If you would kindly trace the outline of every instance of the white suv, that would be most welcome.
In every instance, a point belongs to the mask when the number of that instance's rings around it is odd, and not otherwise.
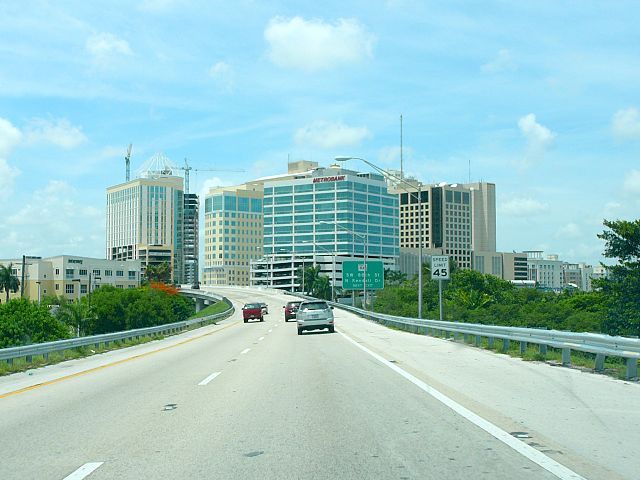
[[[324,301],[315,300],[313,301],[303,301],[300,305],[296,313],[298,335],[301,335],[304,330],[309,330],[328,329],[329,333],[334,333],[334,324],[333,307],[331,307]]]

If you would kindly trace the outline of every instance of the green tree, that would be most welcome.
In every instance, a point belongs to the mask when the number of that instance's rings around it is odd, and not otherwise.
[[[156,265],[148,265],[145,270],[145,276],[148,282],[157,282],[168,283],[171,278],[171,267],[168,262],[164,262]]]
[[[388,268],[384,270],[385,285],[389,285],[398,286],[405,282],[407,279],[407,274]]]
[[[91,322],[93,314],[92,310],[84,297],[79,301],[61,301],[60,305],[56,312],[56,318],[65,324],[74,332],[76,336],[82,336],[86,334],[87,327]]]
[[[14,299],[0,306],[0,348],[52,341],[68,338],[70,333],[66,326],[51,315],[48,308],[44,305],[39,305],[35,302],[31,302],[25,299]]]
[[[11,262],[8,266],[0,265],[0,292],[5,291],[6,293],[6,302],[9,302],[9,296],[10,292],[16,293],[20,285],[20,281],[18,280],[17,276],[13,275],[12,270],[12,266]]]
[[[303,293],[308,293],[313,291],[313,287],[318,278],[320,274],[320,266],[308,266],[304,268],[304,275],[303,272],[302,267],[298,268],[296,275],[296,279],[302,286]]]
[[[606,315],[603,327],[605,332],[614,335],[629,335],[636,336],[640,335],[640,220],[630,221],[619,220],[615,221],[604,220],[604,226],[608,229],[597,236],[605,242],[604,257],[617,259],[617,264],[607,267],[607,278],[595,282],[595,286],[600,289],[605,297],[606,309]]]
[[[330,281],[328,276],[324,275],[319,275],[315,280],[312,286],[312,296],[323,299],[331,299],[331,286]]]

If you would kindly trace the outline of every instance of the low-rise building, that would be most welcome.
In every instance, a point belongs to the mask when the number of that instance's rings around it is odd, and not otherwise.
[[[134,288],[140,285],[142,260],[112,260],[65,255],[45,258],[37,257],[25,257],[23,270],[23,259],[0,260],[0,264],[5,266],[12,265],[12,273],[20,280],[21,286],[17,293],[10,293],[10,299],[23,297],[38,301],[46,295],[64,296],[70,300],[76,300],[88,294],[93,290],[103,285],[111,285],[117,288]]]

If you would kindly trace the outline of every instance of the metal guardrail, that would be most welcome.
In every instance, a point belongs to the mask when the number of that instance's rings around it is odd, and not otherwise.
[[[631,380],[638,377],[638,359],[640,359],[640,339],[591,333],[580,333],[556,330],[488,325],[401,317],[372,312],[344,304],[328,301],[329,304],[381,324],[415,333],[452,338],[455,342],[461,334],[464,343],[468,343],[472,336],[476,346],[482,346],[482,338],[487,338],[489,348],[493,348],[496,339],[502,340],[502,352],[509,350],[511,340],[520,343],[520,353],[526,352],[529,343],[538,345],[541,354],[546,354],[548,347],[562,350],[562,364],[568,367],[571,363],[571,350],[595,354],[595,371],[603,371],[606,356],[624,358],[626,363],[625,379]],[[303,294],[292,294],[304,298],[314,299]]]
[[[33,356],[42,356],[47,360],[48,354],[86,346],[93,346],[97,349],[101,343],[107,346],[112,342],[122,340],[135,339],[158,334],[171,334],[180,332],[189,328],[201,326],[215,320],[227,317],[235,311],[233,304],[226,298],[207,292],[206,296],[212,299],[225,302],[228,307],[225,311],[215,314],[174,323],[124,331],[69,339],[8,348],[0,349],[0,359],[12,364],[14,359],[25,358],[27,363],[32,362]]]

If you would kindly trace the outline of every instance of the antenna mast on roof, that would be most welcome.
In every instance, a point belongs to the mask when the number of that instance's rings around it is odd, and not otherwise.
[[[403,117],[401,113],[400,118],[400,178],[403,179],[403,126]]]
[[[132,144],[130,143],[128,147],[126,157],[125,155],[126,171],[126,182],[130,181],[130,161],[132,148]]]

